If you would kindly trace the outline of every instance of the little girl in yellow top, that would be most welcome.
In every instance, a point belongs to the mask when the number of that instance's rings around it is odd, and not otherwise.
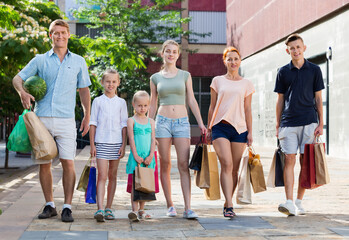
[[[150,97],[148,93],[144,91],[139,91],[134,94],[132,102],[133,107],[135,112],[134,116],[128,119],[127,124],[127,131],[131,150],[126,167],[126,174],[133,174],[136,166],[139,164],[143,165],[148,166],[153,169],[155,168],[155,160],[154,156],[155,146],[155,125],[154,120],[147,117],[147,113],[149,109]],[[144,209],[145,201],[133,201],[133,192],[132,190],[131,195],[132,212],[129,213],[128,216],[131,221],[139,221],[140,218],[149,219],[151,218],[151,215],[145,212]]]

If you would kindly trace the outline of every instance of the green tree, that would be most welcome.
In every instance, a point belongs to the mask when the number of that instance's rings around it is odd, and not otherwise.
[[[151,59],[156,61],[160,61],[148,43],[160,43],[167,39],[178,39],[183,36],[188,38],[190,34],[198,35],[202,36],[204,34],[196,34],[182,29],[182,24],[190,22],[190,18],[180,18],[181,9],[171,7],[171,4],[179,0],[154,0],[152,5],[142,5],[141,0],[85,0],[80,2],[82,7],[74,12],[74,16],[81,20],[89,23],[88,27],[98,29],[99,35],[94,39],[86,37],[84,40],[89,49],[88,60],[89,64],[93,67],[93,71],[99,78],[106,68],[114,68],[118,70],[121,76],[122,80],[119,90],[122,93],[127,93],[128,100],[135,91],[140,89],[149,90],[149,75],[146,71],[146,63]]]

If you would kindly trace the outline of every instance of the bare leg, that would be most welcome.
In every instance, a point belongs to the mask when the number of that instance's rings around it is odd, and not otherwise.
[[[171,167],[171,147],[172,139],[170,138],[157,138],[158,144],[158,149],[160,164],[160,177],[161,183],[166,200],[167,204],[167,208],[168,208],[174,205],[173,204],[171,193],[171,181],[170,177]]]
[[[298,188],[297,199],[298,199],[302,200],[304,196],[305,192],[306,189],[301,186],[300,180],[300,176],[299,174]],[[301,154],[300,157],[300,163],[302,167],[303,158],[304,154]]]
[[[117,172],[120,160],[110,160],[108,161],[109,163],[108,180],[108,184],[107,201],[106,208],[111,208],[115,194],[117,183]]]
[[[231,144],[230,141],[224,138],[218,138],[213,141],[213,145],[220,162],[221,166],[221,184],[223,192],[225,198],[225,202],[224,206],[227,207],[232,207],[233,205],[232,201],[233,185],[233,179],[232,175],[233,171],[233,161],[232,152],[231,150],[229,151],[231,148]]]
[[[190,139],[188,138],[174,138],[174,143],[177,155],[177,164],[180,175],[180,177],[182,192],[184,199],[185,211],[186,211],[191,208],[191,181],[189,169],[188,164],[189,166],[190,148]]]
[[[104,159],[97,159],[98,176],[97,183],[97,206],[98,210],[103,210],[105,191],[105,185],[107,180],[108,170],[108,160]]]
[[[238,172],[242,156],[243,153],[246,147],[246,143],[231,142],[231,148],[233,159],[233,170],[232,174],[233,180],[233,186],[232,197],[234,193],[237,185],[238,179]]]
[[[284,171],[284,180],[285,188],[286,200],[293,200],[293,196],[294,178],[294,168],[296,160],[296,154],[286,154],[285,164]]]
[[[72,204],[72,200],[73,196],[75,183],[76,177],[75,171],[74,162],[73,160],[60,159],[63,169],[63,186],[65,198],[64,203],[67,204]]]
[[[51,167],[51,163],[46,163],[48,164],[40,164],[39,167],[39,174],[40,182],[44,196],[46,202],[53,202],[53,188]]]

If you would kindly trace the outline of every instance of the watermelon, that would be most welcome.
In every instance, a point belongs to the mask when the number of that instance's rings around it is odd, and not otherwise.
[[[45,96],[47,89],[46,83],[43,79],[38,76],[32,76],[25,81],[23,85],[24,89],[29,93],[35,98],[35,101],[39,101],[40,100]]]

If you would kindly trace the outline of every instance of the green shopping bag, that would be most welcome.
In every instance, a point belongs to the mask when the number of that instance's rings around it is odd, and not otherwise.
[[[27,131],[24,121],[23,116],[30,110],[25,109],[22,114],[23,115],[20,115],[18,120],[8,139],[7,147],[10,151],[26,153],[31,152],[32,148]]]

